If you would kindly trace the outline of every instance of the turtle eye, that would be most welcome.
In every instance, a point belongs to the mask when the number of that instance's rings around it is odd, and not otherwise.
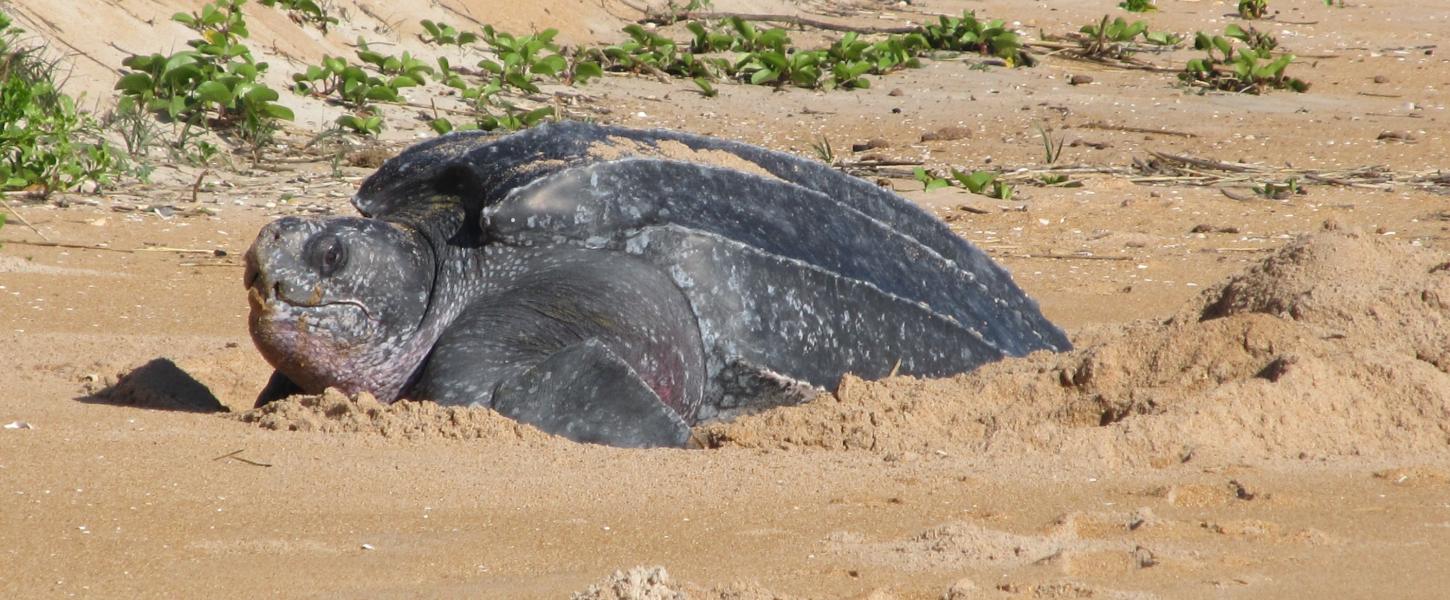
[[[347,258],[345,246],[337,236],[325,236],[315,247],[313,257],[322,276],[330,276],[343,266]]]

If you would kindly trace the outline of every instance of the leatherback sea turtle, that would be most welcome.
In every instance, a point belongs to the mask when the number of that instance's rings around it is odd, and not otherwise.
[[[253,339],[276,372],[258,399],[258,406],[292,393],[336,387],[347,393],[369,392],[385,403],[402,398],[481,406],[575,440],[625,446],[682,445],[693,422],[752,405],[799,397],[801,387],[834,385],[845,372],[874,378],[894,373],[936,376],[964,372],[988,362],[1041,349],[1068,350],[1070,343],[996,263],[905,199],[819,163],[736,142],[662,130],[648,131],[564,122],[502,137],[457,133],[419,144],[390,160],[363,183],[352,201],[363,217],[283,218],[264,227],[246,257]]]

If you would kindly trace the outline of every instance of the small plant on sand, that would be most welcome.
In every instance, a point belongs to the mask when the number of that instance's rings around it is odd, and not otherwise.
[[[1066,140],[1065,137],[1053,137],[1045,125],[1038,123],[1036,128],[1043,142],[1044,158],[1044,164],[1049,166],[1055,165],[1062,155]],[[1078,181],[1073,181],[1067,174],[1045,173],[1039,176],[1038,181],[1041,185],[1063,187],[1079,187],[1083,184]]]
[[[539,84],[546,81],[556,81],[565,85],[583,84],[603,74],[600,64],[594,60],[582,57],[585,53],[566,50],[553,42],[558,30],[550,29],[527,35],[515,35],[485,25],[480,38],[490,49],[495,57],[477,62],[484,74],[483,80],[475,84],[453,69],[445,59],[439,59],[440,80],[457,91],[476,113],[473,123],[459,125],[446,118],[436,116],[428,125],[440,134],[460,129],[511,130],[527,128],[557,115],[555,108],[550,106],[532,108],[519,105],[510,100],[509,94],[536,94],[541,92]]]
[[[1132,52],[1131,44],[1140,37],[1149,44],[1157,46],[1169,46],[1177,44],[1183,40],[1177,34],[1162,31],[1150,33],[1147,22],[1141,20],[1130,23],[1119,17],[1109,21],[1109,15],[1104,15],[1099,23],[1082,26],[1080,30],[1081,35],[1076,37],[1082,48],[1081,54],[1088,57],[1103,57],[1124,58]]]
[[[1268,33],[1259,31],[1251,26],[1246,29],[1236,24],[1228,24],[1225,29],[1224,36],[1240,41],[1261,54],[1266,54],[1276,49],[1278,45],[1277,39]]]
[[[451,45],[461,47],[469,46],[478,40],[478,35],[468,31],[461,32],[450,25],[425,19],[420,22],[425,32],[418,37],[425,43],[442,46]]]
[[[269,7],[275,7],[279,6],[287,11],[289,18],[300,25],[309,24],[316,26],[322,33],[327,33],[329,27],[338,23],[339,19],[329,14],[325,7],[312,0],[258,0],[261,5]]]
[[[1255,193],[1262,197],[1269,199],[1280,200],[1288,198],[1294,195],[1302,195],[1308,193],[1299,183],[1297,178],[1291,177],[1282,182],[1268,181],[1261,185],[1254,186]]]
[[[1290,89],[1297,92],[1304,92],[1309,88],[1309,84],[1299,79],[1287,76],[1285,72],[1294,59],[1293,54],[1283,54],[1276,56],[1267,48],[1256,48],[1248,46],[1235,47],[1234,37],[1213,36],[1199,31],[1195,39],[1195,48],[1206,53],[1205,58],[1190,60],[1179,77],[1187,83],[1214,89],[1243,93],[1259,94],[1269,89]],[[1238,27],[1231,28],[1227,33],[1232,34]]]
[[[722,33],[708,31],[701,23],[692,22],[687,25],[695,37],[689,45],[683,46],[671,39],[637,25],[629,25],[622,30],[630,37],[621,43],[608,46],[581,50],[579,54],[589,57],[589,62],[610,71],[699,79],[711,81],[719,78],[721,74],[730,70],[729,62],[722,58],[705,58],[699,54],[729,49],[734,44],[735,38]]]
[[[249,36],[241,9],[246,0],[216,0],[194,13],[177,13],[171,18],[197,32],[200,37],[186,42],[191,49],[171,54],[133,55],[122,62],[128,69],[114,87],[124,96],[132,98],[136,105],[165,116],[173,122],[183,122],[189,127],[205,125],[236,133],[241,140],[259,148],[269,140],[279,120],[293,120],[292,110],[277,103],[280,95],[261,81],[268,63],[254,61],[249,48],[241,40]]]
[[[1158,10],[1153,0],[1125,0],[1117,5],[1119,7],[1130,12],[1148,12]]]
[[[1237,7],[1237,12],[1242,18],[1249,19],[1259,19],[1264,18],[1268,10],[1268,0],[1239,0]]]
[[[1028,64],[1029,60],[1022,52],[1022,42],[1016,33],[1005,27],[1005,21],[1000,19],[979,21],[973,12],[967,11],[959,18],[940,16],[936,24],[928,23],[922,26],[922,34],[931,48],[938,50],[968,50],[1002,58],[1011,66]]]
[[[1011,200],[1015,189],[1009,184],[997,178],[997,174],[987,171],[973,171],[969,173],[955,169],[949,169],[949,177],[939,177],[923,168],[918,167],[914,171],[915,178],[924,185],[924,189],[928,191],[958,185],[971,193],[1004,200]]]
[[[558,33],[556,29],[548,29],[531,35],[517,36],[496,30],[491,26],[485,25],[482,39],[496,55],[497,61],[485,59],[479,62],[478,66],[491,73],[505,86],[531,93],[539,93],[537,82],[546,79],[562,80],[565,84],[584,83],[590,79],[602,75],[599,65],[591,61],[577,61],[572,64],[553,39]]]
[[[830,141],[828,137],[824,136],[820,136],[816,141],[812,143],[812,149],[818,159],[827,164],[834,166],[837,158]]]
[[[373,104],[377,102],[402,102],[401,90],[422,85],[435,74],[433,67],[405,51],[401,56],[384,55],[371,49],[365,40],[358,38],[356,55],[361,63],[354,64],[341,57],[326,56],[321,65],[309,65],[304,72],[292,74],[294,93],[331,98],[353,112],[337,118],[336,123],[356,133],[374,135],[382,131],[383,121]]]

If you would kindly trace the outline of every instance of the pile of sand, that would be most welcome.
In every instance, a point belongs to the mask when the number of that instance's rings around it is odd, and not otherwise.
[[[848,375],[834,392],[809,403],[697,428],[695,437],[708,447],[856,450],[898,454],[930,452],[1005,457],[1033,454],[1110,464],[1163,466],[1196,460],[1209,462],[1445,453],[1450,444],[1450,264],[1431,251],[1361,235],[1325,232],[1302,238],[1238,276],[1204,294],[1166,321],[1133,323],[1100,333],[1074,352],[1007,360],[955,378],[932,380],[897,378],[871,383]],[[333,391],[317,396],[298,396],[241,414],[240,420],[279,430],[375,433],[390,437],[544,441],[557,439],[486,410],[413,402],[384,405],[366,395],[353,400]],[[143,366],[103,393],[111,402],[186,410],[226,410],[208,390],[170,363]],[[215,369],[190,372],[228,397],[236,391],[239,369]]]
[[[599,584],[592,585],[584,591],[572,594],[573,600],[789,600],[789,596],[779,595],[754,584],[736,583],[707,589],[697,585],[673,583],[664,567],[658,566],[642,566],[626,570],[618,570]]]
[[[1241,460],[1445,452],[1450,446],[1450,341],[1450,266],[1431,251],[1360,235],[1326,232],[1304,237],[1239,276],[1211,290],[1167,321],[1133,323],[1073,352],[1005,361],[956,378],[936,380],[898,378],[877,382],[845,377],[834,395],[823,395],[813,402],[701,428],[700,436],[714,447],[818,448],[900,453],[951,452],[1006,456],[1039,453],[1118,464],[1162,465],[1193,460]]]
[[[268,429],[328,433],[369,433],[391,438],[435,438],[516,442],[547,443],[554,438],[532,427],[509,419],[487,409],[445,406],[430,402],[400,402],[387,406],[365,392],[351,399],[334,388],[317,395],[295,395],[240,414],[236,418]]]

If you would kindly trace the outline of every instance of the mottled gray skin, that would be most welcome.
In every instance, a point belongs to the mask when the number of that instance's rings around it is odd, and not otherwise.
[[[281,219],[265,227],[248,253],[245,280],[252,306],[250,329],[261,353],[278,371],[258,400],[258,406],[294,392],[316,393],[331,386],[350,394],[367,391],[386,403],[402,398],[431,399],[444,404],[485,406],[575,440],[626,446],[682,445],[702,400],[704,371],[700,337],[686,300],[659,270],[634,257],[569,248],[531,249],[481,245],[466,229],[459,199],[435,195],[414,205],[428,210],[401,215],[399,223],[367,218]]]
[[[385,401],[408,398],[483,405],[573,439],[620,445],[680,445],[695,419],[727,413],[768,392],[831,385],[846,371],[873,378],[893,372],[931,376],[963,372],[1002,357],[1070,348],[1066,338],[991,260],[925,212],[889,192],[808,161],[746,145],[685,134],[561,123],[502,138],[458,134],[417,145],[390,161],[364,183],[353,203],[367,218],[283,219],[265,228],[248,256],[253,336],[264,356],[279,370],[258,402],[333,385],[349,392],[370,391]],[[602,161],[589,146],[612,139],[650,145],[667,140],[698,150],[725,151],[760,167],[771,176],[644,156]]]

